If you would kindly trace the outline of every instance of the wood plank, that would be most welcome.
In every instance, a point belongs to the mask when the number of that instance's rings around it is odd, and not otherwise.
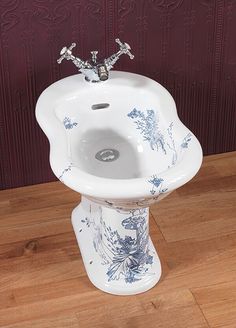
[[[63,184],[59,182],[53,182],[39,185],[29,186],[14,189],[6,190],[0,192],[0,219],[3,215],[24,212],[32,210],[42,209],[50,204],[51,207],[71,203],[74,208],[80,201],[80,195],[67,187]]]
[[[236,300],[227,300],[225,301],[211,303],[204,305],[201,306],[203,312],[211,328],[220,327],[225,327],[230,326],[235,327],[236,325]]]
[[[84,328],[95,327],[145,327],[143,326],[160,328],[169,327],[182,328],[189,327],[189,320],[191,320],[191,327],[208,327],[204,318],[189,290],[179,290],[171,293],[151,295],[151,296],[146,293],[133,297],[121,297],[106,305],[102,304],[96,307],[78,311],[77,315],[80,326]],[[170,317],[175,318],[171,324]],[[118,307],[120,311],[116,311]]]
[[[61,315],[59,314],[55,316],[47,316],[43,318],[39,319],[20,322],[8,325],[6,326],[5,324],[4,328],[55,328],[78,328],[80,327],[78,321],[78,320],[75,315],[71,314],[72,315]]]
[[[201,305],[218,302],[223,302],[227,300],[234,301],[236,300],[236,281],[234,280],[232,281],[227,282],[220,284],[213,284],[213,285],[202,288],[203,287],[195,288],[191,289],[191,291],[194,295],[199,305]]]
[[[191,289],[193,293],[197,302],[200,306],[211,327],[235,327],[236,323],[236,283],[234,278],[234,280],[220,284],[208,286],[204,288],[200,287]]]

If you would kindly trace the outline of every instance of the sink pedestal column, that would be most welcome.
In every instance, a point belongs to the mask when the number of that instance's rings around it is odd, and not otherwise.
[[[108,293],[119,295],[129,295],[141,293],[153,287],[159,281],[161,274],[161,266],[160,261],[149,235],[149,208],[126,210],[117,210],[108,208],[97,204],[82,196],[82,202],[72,211],[72,223],[82,256],[85,267],[89,278],[96,287]]]

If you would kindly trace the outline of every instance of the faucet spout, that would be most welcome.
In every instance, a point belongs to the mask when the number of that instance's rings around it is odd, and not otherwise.
[[[106,81],[108,79],[109,75],[108,70],[105,64],[100,64],[102,65],[98,65],[97,70],[98,70],[98,74],[100,81]]]

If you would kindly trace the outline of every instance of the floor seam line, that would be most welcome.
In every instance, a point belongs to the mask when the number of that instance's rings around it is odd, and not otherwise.
[[[200,311],[202,315],[203,316],[206,323],[208,327],[208,328],[212,328],[211,327],[205,315],[204,314],[204,313],[194,294],[190,288],[189,290],[190,292]]]

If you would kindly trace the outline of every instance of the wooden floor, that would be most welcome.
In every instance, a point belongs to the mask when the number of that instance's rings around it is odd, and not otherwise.
[[[27,187],[0,192],[0,327],[15,328],[58,328],[65,327],[94,328],[98,327],[109,328],[136,328],[140,327],[171,328],[198,328],[213,327],[236,328],[236,152],[206,157],[199,173],[193,180],[156,205],[151,207],[151,236],[161,258],[163,269],[162,279],[154,288],[147,292],[136,296],[113,296],[97,290],[87,278],[70,222],[70,213],[79,201],[79,196],[58,182]]]

